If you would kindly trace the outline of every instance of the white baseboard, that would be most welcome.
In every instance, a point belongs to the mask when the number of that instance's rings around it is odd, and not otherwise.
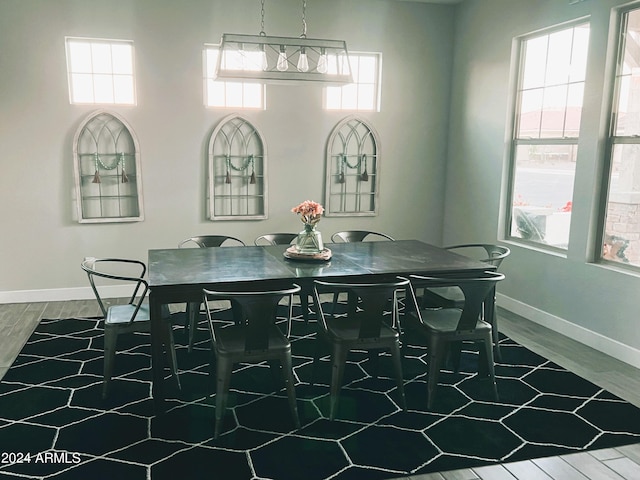
[[[15,303],[31,303],[60,301],[81,300],[96,299],[90,286],[86,287],[52,289],[32,290],[5,291],[5,292],[0,291],[0,304]],[[127,286],[112,285],[101,287],[101,295],[112,298],[127,297],[131,295],[131,287]]]
[[[497,304],[501,307],[547,328],[579,342],[635,367],[640,369],[640,350],[634,348],[630,346],[583,327],[511,298],[497,293]]]

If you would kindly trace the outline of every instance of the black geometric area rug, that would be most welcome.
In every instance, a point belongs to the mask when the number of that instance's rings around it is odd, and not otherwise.
[[[155,416],[152,402],[149,337],[142,334],[123,335],[119,340],[114,377],[107,400],[101,399],[103,331],[100,319],[42,320],[0,385],[0,478],[85,479],[254,479],[297,480],[301,479],[374,480],[523,460],[640,442],[640,411],[632,405],[506,338],[501,339],[502,360],[497,365],[499,402],[492,401],[489,385],[476,375],[476,352],[464,352],[461,373],[442,372],[433,410],[426,410],[426,349],[419,345],[408,347],[403,364],[408,411],[400,410],[389,356],[381,357],[377,379],[371,374],[368,355],[356,352],[349,357],[336,421],[328,421],[328,388],[330,369],[326,356],[316,385],[310,385],[311,361],[315,346],[315,321],[305,323],[297,310],[292,331],[296,391],[302,427],[294,431],[284,389],[276,391],[268,366],[239,366],[233,373],[223,436],[214,442],[215,384],[209,368],[210,352],[206,323],[201,322],[194,352],[187,353],[183,328],[177,327],[175,333],[182,390],[176,390],[167,370],[168,410],[163,416]]]

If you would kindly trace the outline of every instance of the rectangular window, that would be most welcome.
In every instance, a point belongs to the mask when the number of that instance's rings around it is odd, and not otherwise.
[[[330,110],[380,111],[380,75],[381,53],[355,53],[351,52],[348,57],[353,76],[354,83],[342,86],[325,86],[324,103],[325,109]],[[337,62],[330,62],[330,65],[336,65]]]
[[[507,234],[511,239],[520,239],[560,249],[566,249],[568,245],[578,141],[582,108],[589,35],[589,24],[583,23],[524,38],[519,42],[519,67],[511,155],[511,180],[508,212],[512,213]]]
[[[640,53],[640,9],[636,8],[632,10],[622,11],[620,15],[617,64],[615,75],[608,160],[608,170],[604,180],[607,194],[601,258],[606,261],[640,267]]]
[[[133,43],[128,41],[75,38],[67,37],[66,42],[67,63],[70,103],[75,104],[110,104],[135,105],[136,101],[135,96],[134,68],[133,57]]]
[[[265,109],[265,87],[263,84],[254,82],[240,82],[218,81],[215,74],[219,50],[218,46],[206,45],[204,52],[204,70],[205,74],[204,83],[204,91],[205,105],[211,107],[251,108],[256,109]],[[223,58],[223,62],[227,63],[232,62],[242,62],[242,57],[238,51],[238,56],[228,55]],[[253,69],[253,63],[249,63],[244,67],[248,69]]]

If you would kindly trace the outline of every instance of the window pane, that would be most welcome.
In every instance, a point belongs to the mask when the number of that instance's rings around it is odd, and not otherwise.
[[[548,56],[546,66],[545,85],[553,85],[564,84],[569,81],[569,71],[571,64],[571,55],[573,35],[573,29],[569,29],[554,33],[549,36],[549,41]]]
[[[133,77],[128,75],[119,75],[113,77],[114,97],[115,103],[122,104],[133,104],[135,100],[134,98],[134,94]]]
[[[92,52],[93,69],[93,73],[104,74],[112,73],[111,50],[110,45],[106,44],[94,43],[91,48]]]
[[[516,151],[516,172],[513,187],[512,219],[511,232],[512,236],[561,248],[568,246],[577,146],[573,145],[519,145]]]
[[[521,97],[521,105],[520,116],[518,125],[519,131],[516,136],[519,138],[539,138],[540,134],[540,125],[542,113],[543,95],[544,90],[541,88],[522,92]]]
[[[567,85],[544,88],[543,105],[543,109],[541,123],[541,129],[540,136],[544,138],[562,138],[564,135],[564,121],[566,113]]]
[[[634,10],[627,13],[626,31],[622,35],[623,46],[622,65],[618,65],[618,73],[616,77],[618,94],[617,113],[614,119],[616,126],[616,135],[621,136],[640,135],[640,64],[638,56],[638,49],[640,38],[640,10]]]
[[[78,73],[92,73],[91,50],[90,44],[81,42],[69,42],[69,63],[71,72]]]
[[[525,52],[522,89],[526,89],[535,88],[544,86],[545,73],[545,69],[540,67],[545,65],[546,61],[548,42],[548,37],[547,35],[526,41],[525,46]]]
[[[113,78],[111,75],[94,75],[94,94],[96,103],[114,103]]]
[[[640,267],[640,144],[617,144],[613,146],[611,171],[609,179],[609,190],[607,203],[603,255],[604,259],[622,263],[629,263]]]

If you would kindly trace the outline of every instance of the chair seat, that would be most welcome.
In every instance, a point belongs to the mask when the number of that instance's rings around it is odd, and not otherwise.
[[[224,355],[232,355],[236,354],[245,357],[251,353],[245,350],[246,336],[246,327],[240,325],[233,325],[218,330],[216,348],[219,354]],[[267,351],[271,353],[280,353],[290,349],[290,342],[280,330],[274,325],[269,328],[268,335],[268,346],[264,349],[255,350],[255,353],[264,356]]]
[[[105,318],[105,325],[123,325],[131,323],[140,324],[144,324],[145,322],[150,325],[150,313],[148,304],[142,304],[132,323],[131,320],[136,305],[126,304],[124,305],[114,305],[109,307],[107,315]]]
[[[336,318],[327,320],[328,333],[332,342],[341,343],[374,343],[387,340],[394,341],[399,338],[398,332],[387,325],[381,325],[379,337],[373,338],[363,338],[359,339],[359,332],[361,321],[357,319],[349,318]]]
[[[456,309],[426,309],[421,311],[423,325],[432,333],[464,333],[465,331],[458,331],[457,328],[460,317],[460,310]],[[492,328],[490,324],[482,320],[479,319],[473,331],[478,332],[491,331]]]

